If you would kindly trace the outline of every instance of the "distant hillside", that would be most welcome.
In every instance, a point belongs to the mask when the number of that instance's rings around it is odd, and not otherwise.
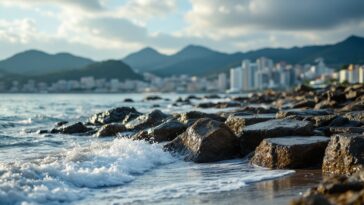
[[[139,52],[132,54],[133,60],[129,60],[129,56],[125,58],[127,63],[131,66],[143,71],[151,71],[159,75],[164,76],[184,74],[193,75],[205,75],[213,73],[225,71],[232,67],[240,64],[241,60],[246,59],[254,60],[260,57],[267,57],[272,59],[275,61],[285,61],[292,64],[313,63],[316,58],[323,57],[328,65],[335,67],[339,67],[342,65],[351,63],[364,64],[364,38],[356,36],[351,36],[338,44],[329,45],[310,46],[287,48],[267,48],[246,52],[245,53],[241,52],[230,54],[213,51],[213,50],[199,46],[188,46],[175,54],[169,56],[161,54],[154,50],[153,51],[159,54],[158,60],[153,61],[153,59],[146,58],[146,56]],[[149,61],[155,62],[150,65]]]
[[[33,50],[27,50],[29,51],[22,52],[4,60],[0,61],[0,70],[13,74],[17,74],[31,76],[53,73],[56,72],[72,70],[82,68],[94,62],[90,59],[76,56],[66,53],[60,53],[52,55],[41,51]]]
[[[142,76],[136,73],[127,65],[121,61],[117,60],[109,60],[107,61],[99,62],[91,64],[81,69],[74,70],[62,72],[45,75],[35,78],[36,80],[48,82],[54,82],[61,79],[66,80],[78,80],[82,77],[88,76],[93,77],[97,79],[105,78],[106,79],[117,79],[121,80],[132,79],[130,80],[137,79],[142,79]]]

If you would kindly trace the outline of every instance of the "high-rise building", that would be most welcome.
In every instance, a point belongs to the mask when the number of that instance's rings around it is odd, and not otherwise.
[[[256,88],[255,77],[257,69],[257,64],[255,63],[251,63],[250,60],[244,60],[243,59],[241,67],[242,65],[243,83],[243,90],[252,90]]]
[[[362,67],[359,67],[358,71],[359,69],[359,83],[364,83],[364,66],[360,66]]]
[[[220,73],[218,76],[218,89],[221,91],[225,91],[227,88],[227,77],[225,73]]]
[[[242,84],[243,78],[242,71],[241,67],[236,67],[238,68],[234,68],[230,69],[230,91],[233,92],[237,92],[242,90]]]

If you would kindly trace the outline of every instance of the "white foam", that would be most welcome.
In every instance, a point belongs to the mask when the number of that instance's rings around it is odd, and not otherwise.
[[[155,144],[152,145],[146,142],[140,141],[133,141],[129,139],[122,138],[109,142],[96,142],[87,147],[83,147],[77,146],[58,155],[52,155],[40,160],[28,162],[4,163],[0,163],[0,204],[19,204],[22,202],[33,203],[60,202],[68,202],[80,199],[87,195],[87,189],[101,187],[121,185],[131,181],[141,174],[160,165],[171,163],[177,160],[168,153],[163,151],[162,146]]]

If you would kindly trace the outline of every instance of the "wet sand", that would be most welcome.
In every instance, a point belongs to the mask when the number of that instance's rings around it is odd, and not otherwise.
[[[274,180],[269,180],[249,185],[238,190],[227,192],[208,194],[203,194],[196,196],[191,196],[183,198],[171,200],[161,201],[152,204],[167,204],[171,205],[178,204],[199,204],[214,205],[221,204],[226,205],[235,204],[254,205],[288,205],[291,200],[298,197],[308,189],[321,181],[322,177],[321,170],[297,170],[294,174]]]

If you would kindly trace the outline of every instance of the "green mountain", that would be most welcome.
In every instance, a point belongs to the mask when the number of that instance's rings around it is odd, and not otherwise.
[[[99,62],[91,64],[81,69],[79,69],[50,74],[39,76],[33,79],[38,80],[36,81],[54,82],[58,80],[78,80],[82,77],[94,77],[95,79],[99,79],[103,78],[108,79],[114,79],[125,80],[127,79],[134,80],[136,79],[141,80],[142,76],[136,73],[126,64],[121,61],[117,60],[109,60],[107,61]]]
[[[163,76],[177,75],[184,74],[201,76],[214,73],[227,71],[230,67],[238,66],[243,59],[255,60],[260,57],[267,57],[272,59],[275,61],[284,61],[288,63],[294,64],[313,63],[315,59],[322,57],[329,66],[336,67],[340,67],[345,64],[355,63],[356,64],[364,64],[364,38],[356,36],[350,36],[350,37],[341,42],[331,45],[306,46],[302,47],[284,48],[267,48],[246,52],[239,52],[231,54],[218,52],[212,50],[201,46],[189,46],[185,48],[173,55],[163,55],[154,50],[154,53],[157,53],[159,57],[152,65],[148,63],[154,59],[148,59],[139,52],[132,54],[133,59],[131,62],[129,56],[125,58],[127,63],[131,66],[136,68],[143,72],[148,71]]]
[[[47,74],[56,72],[72,70],[82,68],[94,62],[90,59],[76,56],[66,53],[60,53],[52,55],[41,51],[35,50],[29,50],[17,54],[11,57],[4,60],[0,61],[0,70],[12,74],[18,74],[22,75],[31,76]]]

